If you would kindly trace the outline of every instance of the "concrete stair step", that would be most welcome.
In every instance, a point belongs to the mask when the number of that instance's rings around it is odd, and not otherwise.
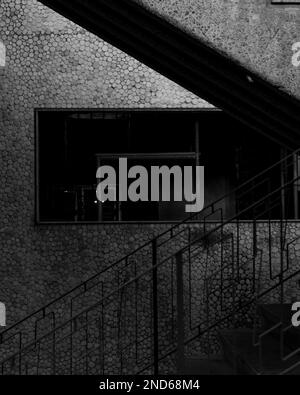
[[[281,318],[282,316],[284,323],[289,324],[291,321],[291,304],[282,304],[284,305],[276,304],[264,304],[259,306],[259,310],[263,317],[269,320],[273,323],[278,322]]]
[[[291,325],[291,321],[293,313],[291,310],[291,304],[286,304],[282,305],[276,304],[266,304],[264,305],[260,305],[259,308],[260,313],[263,317],[265,322],[265,328],[266,330],[281,322],[282,322],[283,326],[282,327],[287,329],[284,332],[284,344],[292,350],[300,349],[300,327],[294,327]],[[280,328],[277,329],[271,334],[279,340],[280,334]],[[299,356],[300,359],[300,353]]]
[[[196,358],[186,358],[182,374],[189,375],[234,375],[235,373],[231,366],[223,359],[219,357],[215,356],[210,359]]]
[[[231,366],[235,368],[238,374],[257,375],[276,375],[298,363],[300,359],[300,355],[296,355],[285,362],[281,360],[280,351],[280,344],[279,340],[270,335],[265,337],[262,342],[263,357],[262,360],[262,370],[260,366],[259,349],[260,348],[253,345],[253,331],[249,329],[238,329],[234,330],[220,331],[220,337],[223,347],[225,358]],[[291,372],[291,374],[300,374],[300,366]],[[287,348],[283,351],[287,354],[292,351]]]

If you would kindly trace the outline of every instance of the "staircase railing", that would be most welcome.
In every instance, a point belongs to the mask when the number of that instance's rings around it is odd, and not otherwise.
[[[295,330],[291,320],[292,316],[292,311],[290,308],[290,317],[286,317],[286,307],[291,308],[292,304],[295,300],[296,295],[290,292],[297,287],[296,280],[299,282],[300,277],[299,260],[299,255],[298,248],[300,244],[300,237],[292,237],[287,243],[283,236],[281,241],[283,245],[280,252],[280,257],[279,270],[276,276],[278,280],[273,287],[264,292],[264,297],[267,293],[271,297],[271,301],[276,304],[279,314],[277,321],[270,326],[266,328],[261,329],[258,320],[261,300],[260,296],[261,292],[261,285],[263,274],[262,267],[260,270],[256,292],[256,304],[255,319],[253,335],[253,344],[258,350],[259,362],[257,374],[264,374],[264,349],[263,351],[264,342],[271,336],[277,336],[278,340],[278,355],[285,366],[277,373],[281,375],[289,374],[299,367],[300,363],[300,352],[299,339],[294,337],[295,345],[286,344],[285,337]],[[272,272],[270,267],[270,278],[272,278]]]
[[[259,298],[268,294],[271,289],[279,287],[282,280],[282,263],[277,274],[273,274],[274,267],[279,268],[272,247],[279,248],[281,257],[289,241],[287,234],[288,220],[293,213],[291,207],[295,201],[295,186],[299,179],[295,171],[295,157],[299,150],[280,161],[217,201],[208,205],[202,212],[194,215],[169,229],[107,268],[24,319],[0,334],[0,349],[1,355],[0,370],[1,374],[98,374],[175,372],[184,354],[213,355],[219,351],[215,332],[228,321],[234,324],[241,318],[237,315],[254,303],[257,278],[257,260],[261,238],[265,242],[264,258],[270,269],[269,282]],[[230,213],[226,208],[228,201],[236,202],[236,213]],[[279,244],[275,240],[278,225],[280,229]],[[241,292],[239,288],[243,282],[247,285]]]

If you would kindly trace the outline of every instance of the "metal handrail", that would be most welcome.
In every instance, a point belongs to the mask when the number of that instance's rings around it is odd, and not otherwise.
[[[137,276],[131,279],[118,288],[108,294],[98,301],[63,323],[32,342],[26,345],[17,352],[2,361],[1,364],[3,364],[15,357],[22,354],[33,346],[35,346],[40,343],[49,336],[54,335],[56,332],[73,323],[80,318],[104,303],[105,301],[118,294],[125,289],[136,282],[141,278],[153,272],[153,270],[158,268],[171,259],[172,257],[185,251],[191,246],[204,239],[210,234],[221,228],[225,225],[231,223],[235,219],[236,219],[246,211],[250,209],[248,207],[232,218],[221,224],[212,230],[196,239],[190,240],[190,244],[182,248],[175,253],[162,260],[154,265],[149,269],[141,273]],[[270,195],[276,194],[290,185],[292,185],[300,179],[300,177],[297,177],[269,194]],[[258,296],[259,298],[276,288],[280,284],[278,283]],[[222,318],[213,324],[213,325],[210,329],[222,322],[225,318]],[[251,205],[250,208],[260,204],[261,199]],[[68,334],[67,338],[76,332],[76,331]],[[156,238],[149,243],[153,243],[158,239]],[[185,343],[187,344],[193,340],[189,340]],[[288,279],[292,278],[290,275],[285,281]],[[232,315],[232,312],[226,319]],[[39,311],[44,311],[46,307],[45,308]],[[255,298],[250,303],[256,300]],[[240,308],[244,308],[244,305]]]
[[[151,245],[153,241],[158,239],[173,231],[179,227],[186,224],[190,221],[197,217],[198,213],[195,213],[190,216],[182,221],[174,225],[167,230],[162,232],[151,240],[143,244],[125,256],[118,260],[113,263],[103,270],[99,272],[63,294],[60,296],[54,299],[41,308],[32,313],[27,316],[0,333],[0,340],[3,335],[28,319],[39,313],[41,313],[55,303],[69,295],[78,289],[85,286],[90,282],[107,271],[123,261],[134,255],[141,250],[147,246]],[[230,192],[225,194],[224,196],[209,204],[202,210],[204,211],[209,208],[213,208],[220,202],[238,191],[258,179],[262,176],[294,156],[300,153],[300,149],[299,149],[272,165],[255,176],[246,181]]]
[[[151,268],[125,282],[124,284],[100,299],[97,303],[91,305],[76,315],[65,321],[51,330],[41,337],[35,336],[35,340],[24,345],[20,344],[19,351],[0,363],[2,364],[18,355],[19,356],[31,346],[39,344],[44,339],[70,324],[72,325],[78,318],[94,309],[98,306],[103,304],[108,299],[121,292],[132,284],[136,282],[143,277],[154,272],[159,267],[176,255],[181,254],[189,250],[194,245],[199,242],[208,238],[208,236],[221,229],[227,224],[229,224],[236,220],[240,221],[240,217],[248,211],[258,206],[265,200],[269,199],[273,195],[285,190],[299,180],[298,176],[265,195],[237,214],[226,220],[222,219],[219,224],[198,237],[191,239],[190,234],[190,228],[186,228],[189,232],[188,242],[184,247],[180,247],[176,252],[159,261],[154,263]],[[178,236],[181,232],[174,234],[174,230],[182,225],[186,224],[194,219],[198,214],[196,213],[162,233],[124,257],[71,290],[62,295],[27,317],[17,323],[0,334],[0,345],[3,341],[4,335],[15,328],[36,315],[42,313],[43,317],[46,316],[47,309],[52,305],[70,295],[75,291],[81,289],[85,292],[93,289],[99,282],[88,288],[88,283],[92,281],[118,264],[122,262],[126,263],[125,268],[129,263],[129,258],[147,246],[161,246]],[[240,190],[249,184],[254,184],[254,189],[258,184],[254,182],[266,174],[277,166],[280,165],[296,154],[293,153],[252,178],[235,189],[235,190],[207,206],[206,208],[211,208],[212,213],[207,216],[208,217],[215,213],[215,205],[227,197]],[[166,240],[162,240],[161,244],[158,244],[158,239],[169,233],[171,237]],[[205,219],[199,222],[205,222],[206,218]],[[300,149],[295,152],[298,153]]]

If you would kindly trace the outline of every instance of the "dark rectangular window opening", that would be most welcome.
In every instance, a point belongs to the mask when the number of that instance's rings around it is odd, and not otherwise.
[[[108,202],[102,203],[97,200],[96,193],[97,183],[96,172],[99,165],[111,165],[117,168],[119,157],[128,157],[128,166],[140,165],[146,168],[153,165],[171,167],[175,165],[188,166],[204,165],[205,169],[205,206],[232,191],[236,186],[279,160],[280,150],[276,144],[250,130],[219,110],[54,110],[43,110],[36,110],[36,217],[38,223],[81,223],[168,222],[179,221],[188,217],[185,208],[186,202]],[[231,196],[223,202],[223,211],[225,216],[230,217],[244,204]]]
[[[298,6],[300,5],[300,1],[298,0],[292,1],[294,0],[271,0],[271,5],[280,6]]]

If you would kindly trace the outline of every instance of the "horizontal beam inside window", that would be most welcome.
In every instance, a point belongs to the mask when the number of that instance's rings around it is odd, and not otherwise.
[[[282,6],[298,6],[300,5],[300,1],[296,0],[298,1],[293,1],[289,0],[285,1],[286,0],[271,0],[271,5]]]
[[[194,159],[198,157],[197,153],[193,152],[173,152],[169,153],[153,153],[149,154],[145,153],[139,153],[135,154],[129,153],[123,153],[119,154],[113,153],[104,154],[100,153],[101,154],[96,154],[96,156],[98,160],[105,159],[121,159],[119,158],[136,159],[150,160],[161,159]]]

